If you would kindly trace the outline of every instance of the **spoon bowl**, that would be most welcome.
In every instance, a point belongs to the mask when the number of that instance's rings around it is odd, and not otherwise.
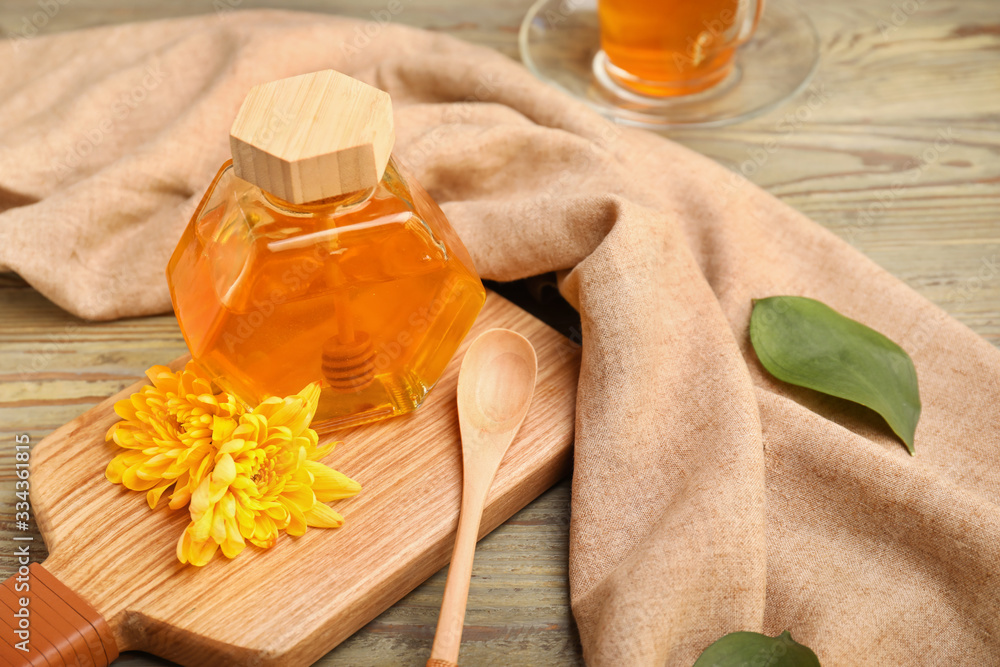
[[[470,347],[461,366],[458,385],[458,408],[462,433],[463,455],[471,447],[494,441],[488,434],[509,434],[510,438],[503,447],[505,452],[527,412],[534,388],[537,371],[537,362],[534,349],[529,341],[519,334],[506,329],[491,329],[479,336]],[[464,456],[462,466],[467,468],[469,460]]]

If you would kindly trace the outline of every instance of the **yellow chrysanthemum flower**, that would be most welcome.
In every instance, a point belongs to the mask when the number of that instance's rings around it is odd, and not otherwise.
[[[115,404],[115,411],[123,420],[112,427],[107,437],[126,450],[113,458],[106,471],[107,478],[130,489],[147,492],[147,503],[154,509],[163,493],[173,485],[169,507],[176,510],[189,504],[191,521],[178,542],[177,554],[181,562],[204,566],[220,548],[229,559],[243,551],[247,541],[266,549],[274,544],[281,529],[292,535],[302,535],[308,527],[339,527],[344,520],[324,502],[358,494],[361,485],[318,461],[335,447],[335,442],[319,448],[317,433],[309,427],[317,407],[320,389],[315,383],[288,398],[271,397],[249,412],[231,395],[217,390],[192,362],[177,374],[162,366],[154,366],[146,374],[154,384]]]
[[[153,509],[169,486],[176,485],[169,504],[172,510],[184,507],[214,458],[214,442],[224,441],[236,427],[238,418],[244,409],[231,395],[214,389],[210,380],[203,375],[195,364],[189,362],[185,369],[176,373],[163,366],[154,366],[147,371],[147,376],[152,383],[130,397],[115,404],[114,410],[124,421],[116,423],[108,432],[107,438],[126,450],[115,457],[106,468],[107,478],[132,490],[147,491],[147,502]]]
[[[193,493],[190,506],[192,520],[178,543],[177,551],[180,561],[204,566],[220,547],[226,557],[233,558],[244,549],[247,541],[264,548],[272,546],[282,528],[291,535],[302,535],[308,527],[340,527],[344,519],[323,502],[356,495],[362,488],[353,480],[317,461],[331,451],[336,443],[319,448],[316,431],[308,427],[316,410],[320,392],[319,384],[313,383],[300,393],[283,399],[270,397],[251,412],[241,416],[229,440],[219,447],[211,475],[204,477]]]

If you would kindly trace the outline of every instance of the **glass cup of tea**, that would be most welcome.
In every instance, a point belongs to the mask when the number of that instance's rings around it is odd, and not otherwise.
[[[711,0],[665,3],[660,0],[597,0],[602,52],[600,61],[613,81],[626,88],[642,94],[657,96],[685,95],[700,92],[719,84],[732,73],[735,50],[750,38],[759,21],[764,5],[763,0]]]
[[[569,92],[608,116],[628,124],[657,128],[684,125],[719,125],[757,115],[779,104],[805,86],[818,61],[818,37],[808,17],[796,7],[795,0],[766,0],[748,0],[539,0],[529,11],[520,30],[521,59],[537,76]]]

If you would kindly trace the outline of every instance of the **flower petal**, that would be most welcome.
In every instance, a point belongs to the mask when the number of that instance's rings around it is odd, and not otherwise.
[[[335,449],[336,446],[344,443],[338,441],[329,441],[321,447],[314,446],[308,457],[310,459],[316,461],[323,458]]]
[[[342,516],[323,503],[316,503],[313,507],[304,513],[305,519],[308,526],[322,528],[338,528],[342,525],[344,521]]]
[[[220,455],[217,459],[211,476],[213,484],[228,487],[236,478],[237,472],[235,462],[230,454],[225,453]]]
[[[195,538],[192,524],[183,532],[177,547],[177,556],[181,563],[189,563],[196,566],[204,566],[211,560],[217,550],[219,545],[211,540],[199,540]]]
[[[140,465],[133,465],[124,471],[122,475],[122,484],[131,490],[140,491],[145,491],[156,486],[158,479],[153,479],[149,480],[140,478],[138,474]]]
[[[222,551],[225,556],[230,559],[235,557],[244,550],[246,545],[234,518],[226,519],[226,537],[220,545]]]
[[[147,502],[150,508],[151,509],[155,509],[161,496],[168,488],[174,484],[173,480],[169,481],[151,489],[147,493]]]
[[[306,461],[304,466],[315,478],[312,487],[317,499],[322,502],[351,497],[358,494],[362,488],[360,484],[341,473],[317,461]]]
[[[288,522],[285,528],[286,532],[290,535],[297,536],[303,535],[307,529],[307,525],[304,513],[306,509],[301,509],[294,503],[287,500],[285,496],[282,496],[281,501],[283,505],[289,512]]]
[[[251,543],[262,548],[269,548],[276,542],[277,536],[277,528],[273,521],[267,515],[258,515],[254,531],[252,537],[248,538]]]
[[[310,487],[295,482],[287,484],[281,496],[281,500],[287,505],[292,503],[301,513],[312,507],[317,501],[316,495]]]

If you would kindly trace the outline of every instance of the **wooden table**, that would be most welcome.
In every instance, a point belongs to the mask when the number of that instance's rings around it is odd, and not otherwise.
[[[767,190],[847,240],[995,345],[1000,343],[1000,21],[994,0],[803,1],[822,38],[822,60],[814,80],[827,100],[811,109],[802,97],[761,118],[725,128],[676,132],[673,138],[744,173]],[[93,325],[66,315],[15,276],[0,274],[0,545],[0,576],[13,573],[14,442],[16,434],[29,434],[33,442],[125,386],[149,366],[180,355],[186,349],[172,315]],[[463,650],[464,665],[563,665],[581,663],[579,643],[570,612],[567,579],[569,480],[556,486],[480,543],[471,590]],[[320,661],[320,665],[423,665],[429,652],[445,578],[443,570]],[[399,22],[445,32],[497,49],[515,58],[517,30],[531,0],[404,0]],[[60,0],[60,8],[42,32],[216,11],[211,0]],[[384,0],[293,0],[283,3],[249,0],[232,0],[240,7],[276,6],[364,17],[385,5]],[[0,31],[9,35],[40,8],[34,0],[5,0],[0,7]],[[116,665],[168,665],[147,655],[124,655]],[[950,133],[954,141],[935,157],[929,152],[940,132]],[[777,146],[761,160],[761,149],[773,138]],[[32,555],[38,561],[45,555],[39,544]]]

